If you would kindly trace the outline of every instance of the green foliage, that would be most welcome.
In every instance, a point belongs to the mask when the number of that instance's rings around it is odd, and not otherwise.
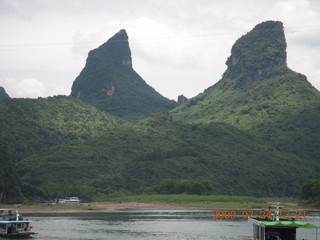
[[[317,160],[320,153],[320,149],[317,145],[320,138],[320,93],[308,83],[305,77],[288,69],[279,70],[279,74],[258,84],[239,89],[234,85],[225,85],[231,79],[223,79],[213,87],[196,98],[197,104],[192,106],[185,104],[181,105],[172,111],[174,118],[186,121],[190,123],[197,123],[224,122],[266,141],[282,152],[293,153],[313,169],[310,174],[315,173],[320,170],[320,164]]]
[[[210,193],[211,188],[209,182],[204,180],[189,180],[185,179],[181,180],[169,179],[164,179],[160,184],[160,185],[155,187],[156,192],[161,194],[178,194],[182,193],[193,194],[201,195]]]
[[[140,194],[138,195],[129,195],[125,196],[113,197],[105,196],[105,198],[100,200],[109,202],[113,203],[122,202],[135,202],[156,203],[173,204],[178,206],[193,207],[198,207],[210,209],[215,208],[245,208],[247,209],[251,207],[260,208],[265,208],[270,206],[270,202],[281,202],[281,205],[286,206],[292,208],[292,203],[299,203],[296,199],[288,198],[260,198],[249,196],[239,196],[217,195],[207,195],[173,194]]]
[[[302,187],[302,197],[305,199],[311,199],[313,202],[318,201],[319,201],[320,197],[320,178],[318,177],[316,178],[311,178],[306,181]]]
[[[268,77],[273,74],[275,68],[282,66],[286,66],[286,42],[282,23],[275,21],[266,21],[255,26],[255,28],[245,35],[238,39],[231,49],[231,54],[226,63],[228,65],[228,69],[224,74],[225,77],[232,78],[239,78],[237,86],[243,86],[251,84],[256,81],[260,81]]]
[[[82,197],[109,194],[123,190],[136,193],[149,192],[165,179],[184,179],[181,189],[189,183],[199,184],[200,191],[195,193],[206,193],[200,188],[205,186],[206,182],[197,182],[197,179],[205,179],[212,189],[206,188],[210,193],[219,194],[266,196],[293,196],[299,194],[299,184],[309,170],[307,166],[303,166],[301,160],[293,155],[281,153],[264,142],[227,124],[186,124],[174,120],[168,112],[160,112],[155,114],[150,118],[134,125],[127,125],[105,131],[101,135],[81,143],[55,146],[44,150],[22,160],[19,164],[19,173],[25,185],[36,187],[39,193],[35,193],[32,189],[24,188],[24,194],[30,197],[40,196],[51,198],[76,194]],[[278,179],[279,175],[286,175],[286,179]],[[290,172],[300,172],[299,176],[290,174]]]
[[[66,143],[73,141],[84,141],[98,135],[102,132],[124,123],[124,121],[116,118],[74,98],[62,96],[55,97],[32,99],[9,99],[0,103],[0,122],[2,126],[1,139],[7,145],[9,154],[15,162],[35,152],[39,152],[43,148]]]
[[[9,158],[8,155],[7,150],[4,144],[0,143],[0,202],[17,201],[21,200],[21,193],[19,187],[19,183],[18,178],[15,167],[13,163]]]

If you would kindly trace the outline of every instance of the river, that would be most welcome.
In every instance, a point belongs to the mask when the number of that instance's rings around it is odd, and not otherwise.
[[[150,209],[127,209],[112,212],[86,213],[77,213],[35,214],[30,214],[26,217],[33,221],[33,228],[38,234],[33,237],[34,239],[49,240],[57,239],[98,240],[106,239],[111,240],[137,239],[150,240],[161,240],[165,239],[176,240],[205,240],[209,239],[214,240],[245,239],[238,236],[252,236],[252,222],[245,220],[240,217],[234,220],[218,219],[212,219],[212,210]],[[298,229],[298,239],[316,239],[316,229],[307,230]],[[306,221],[316,224],[320,224],[320,216],[318,212],[308,213]]]

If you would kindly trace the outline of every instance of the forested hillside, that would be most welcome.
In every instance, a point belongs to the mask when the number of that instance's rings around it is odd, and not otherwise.
[[[19,173],[25,186],[23,187],[25,195],[34,194],[29,197],[56,197],[75,193],[83,198],[99,194],[106,194],[123,189],[134,193],[154,191],[154,187],[166,179],[200,179],[208,181],[211,187],[211,193],[219,194],[269,196],[293,196],[299,192],[299,183],[305,177],[310,169],[304,165],[300,159],[291,154],[280,152],[260,140],[245,133],[227,124],[195,124],[191,125],[178,121],[173,120],[171,115],[167,112],[159,112],[152,117],[134,125],[112,129],[86,142],[53,147],[24,159],[19,165]],[[298,171],[302,173],[297,176],[290,173]],[[277,178],[283,175],[287,178]]]
[[[8,99],[0,103],[0,115],[1,139],[8,149],[9,155],[11,159],[17,162],[31,154],[36,153],[44,148],[59,144],[64,144],[73,141],[84,141],[96,136],[102,131],[106,131],[109,129],[124,123],[124,121],[116,118],[104,112],[100,111],[86,103],[74,98],[62,96],[33,99]]]
[[[308,165],[314,166],[316,172],[320,170],[319,156],[320,152],[319,144],[320,138],[320,93],[309,83],[304,75],[294,72],[287,67],[285,50],[286,44],[283,30],[283,26],[281,22],[268,21],[257,25],[253,30],[236,41],[232,48],[231,55],[227,61],[228,68],[219,82],[194,98],[173,110],[174,117],[192,123],[199,123],[222,122],[231,124],[235,127],[268,141],[276,148],[281,151],[294,153]]]
[[[0,202],[13,201],[17,201],[21,200],[20,184],[19,179],[17,175],[15,165],[13,161],[9,158],[6,146],[0,141],[0,195]]]

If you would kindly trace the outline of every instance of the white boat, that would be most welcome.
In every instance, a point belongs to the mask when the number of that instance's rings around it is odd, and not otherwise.
[[[30,225],[32,221],[24,220],[22,216],[19,214],[17,210],[11,209],[0,209],[0,237],[7,238],[26,238],[31,236],[32,235],[36,233],[32,231],[32,226]]]
[[[58,202],[58,204],[78,204],[80,203],[80,199],[77,197],[70,197],[63,199],[59,199]]]

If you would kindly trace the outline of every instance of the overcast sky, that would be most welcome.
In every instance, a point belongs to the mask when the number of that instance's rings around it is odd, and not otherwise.
[[[287,41],[288,65],[291,69],[306,75],[308,79],[316,88],[320,89],[320,0],[148,0],[4,0],[0,0],[0,83],[11,97],[41,97],[70,94],[72,83],[84,66],[89,51],[101,45],[121,29],[126,29],[132,54],[133,67],[146,82],[166,97],[176,100],[178,95],[183,94],[189,98],[195,96],[218,81],[226,68],[225,62],[235,41],[259,23],[268,20],[278,20],[283,22]]]

